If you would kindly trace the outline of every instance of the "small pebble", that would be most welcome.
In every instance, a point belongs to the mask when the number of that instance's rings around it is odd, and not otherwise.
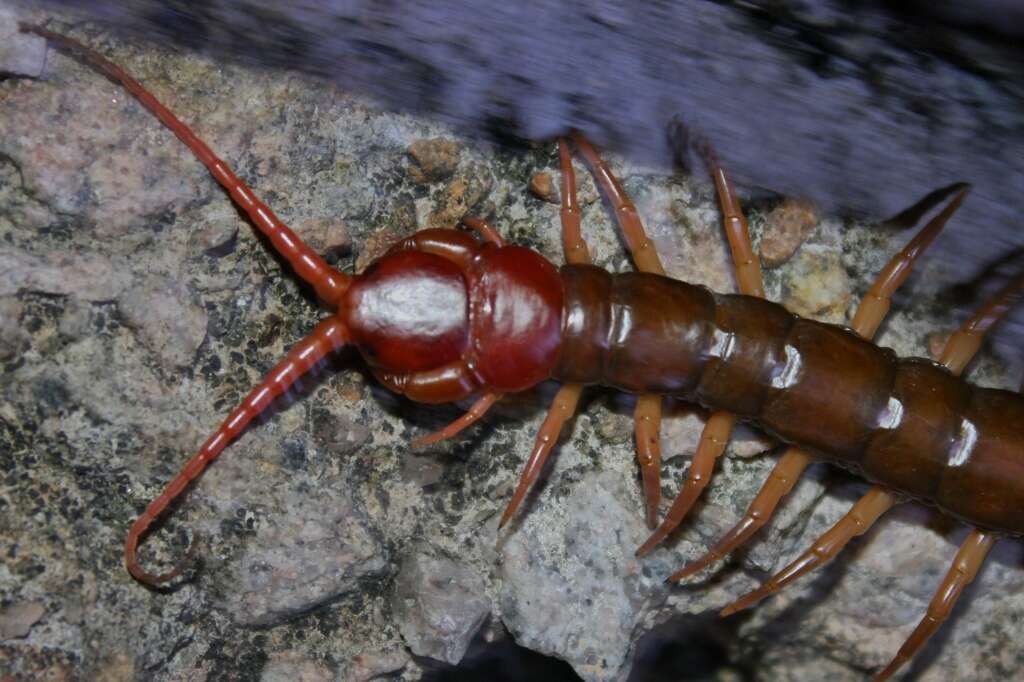
[[[759,253],[762,263],[767,267],[775,267],[789,260],[818,224],[819,218],[817,208],[811,201],[792,199],[786,199],[783,203],[771,211],[766,217],[766,225],[759,246]]]
[[[351,234],[343,222],[334,218],[322,217],[303,220],[293,226],[296,233],[315,251],[322,256],[329,259],[336,256],[345,254],[351,249],[352,243]]]
[[[539,172],[534,174],[531,178],[529,186],[529,191],[535,196],[542,200],[556,205],[560,203],[560,199],[552,178],[550,174],[545,172]]]
[[[414,180],[419,183],[427,183],[445,179],[453,174],[459,162],[459,149],[455,142],[441,138],[415,140],[410,147],[408,152],[416,164],[410,166],[409,171]]]

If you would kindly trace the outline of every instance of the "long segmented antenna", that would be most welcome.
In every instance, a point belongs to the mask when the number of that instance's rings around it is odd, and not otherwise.
[[[120,67],[78,41],[40,26],[20,23],[19,31],[36,34],[82,58],[89,64],[119,84],[181,140],[207,168],[217,182],[227,190],[233,200],[249,217],[253,223],[271,242],[276,250],[290,265],[297,275],[314,289],[320,299],[331,306],[336,306],[349,285],[350,277],[332,268],[312,250],[260,200],[250,188],[199,138],[152,94]]]
[[[206,442],[158,497],[153,500],[131,526],[125,544],[125,564],[131,575],[141,582],[153,586],[172,580],[187,567],[194,549],[195,542],[183,561],[168,573],[156,575],[144,571],[139,565],[136,554],[139,542],[150,526],[167,508],[246,427],[250,422],[264,412],[276,398],[286,392],[301,377],[312,369],[329,354],[341,348],[348,340],[346,331],[341,321],[333,316],[319,323],[312,333],[294,346],[285,357],[227,418],[220,427]]]
[[[39,26],[19,24],[19,31],[34,33],[71,52],[122,86],[188,147],[256,226],[271,242],[275,249],[291,266],[297,275],[312,287],[325,303],[336,307],[351,283],[351,278],[333,269],[314,252],[257,197],[211,149],[153,95],[121,68],[82,43]],[[332,317],[320,322],[312,333],[293,347],[286,356],[229,416],[158,497],[153,500],[131,526],[125,542],[125,561],[128,572],[139,581],[152,586],[169,581],[179,575],[187,566],[195,549],[194,540],[184,560],[166,574],[151,574],[140,568],[136,549],[149,528],[161,515],[249,423],[265,411],[273,401],[328,355],[347,343],[348,335],[341,320]]]

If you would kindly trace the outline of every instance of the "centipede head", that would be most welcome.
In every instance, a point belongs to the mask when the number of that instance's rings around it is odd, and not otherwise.
[[[468,293],[464,275],[456,263],[437,255],[417,250],[401,250],[390,252],[370,265],[363,274],[355,278],[347,293],[342,309],[353,342],[371,367],[393,372],[421,372],[447,364],[460,357],[469,345]]]
[[[464,233],[451,230],[425,230],[399,244],[354,279],[343,300],[339,313],[351,335],[351,340],[384,384],[415,399],[430,402],[447,402],[481,390],[504,392],[523,390],[547,378],[554,363],[560,340],[562,285],[556,268],[530,248],[482,243]],[[418,383],[421,389],[430,381],[435,388],[422,391],[413,386]]]

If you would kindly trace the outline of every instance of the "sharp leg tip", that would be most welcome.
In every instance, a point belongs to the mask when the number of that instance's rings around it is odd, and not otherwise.
[[[507,509],[499,521],[497,529],[499,533],[500,532],[505,529],[512,516],[512,512]]]
[[[701,571],[704,567],[699,565],[689,564],[678,571],[672,576],[675,581],[679,581],[693,576]]]
[[[906,662],[898,657],[887,666],[872,678],[872,682],[884,682],[890,679],[895,672]]]
[[[639,558],[647,554],[655,548],[666,536],[666,534],[655,531],[636,551],[635,556]]]

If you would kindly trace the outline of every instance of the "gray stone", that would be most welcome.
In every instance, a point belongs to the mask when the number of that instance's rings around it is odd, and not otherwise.
[[[388,649],[379,651],[364,652],[353,657],[350,668],[347,672],[347,678],[355,682],[368,682],[388,674],[401,671],[410,662],[410,655],[403,649]]]
[[[119,299],[120,307],[128,323],[139,329],[144,340],[157,355],[169,365],[184,366],[194,361],[196,351],[206,335],[207,317],[205,310],[194,302],[191,292],[180,282],[168,277],[148,277],[124,293]]]
[[[361,580],[380,573],[387,564],[384,549],[350,506],[339,504],[339,499],[321,492],[305,491],[305,486],[296,486],[284,500],[282,512],[260,524],[252,541],[248,542],[229,579],[232,589],[224,598],[223,607],[237,623],[248,625],[273,625],[308,611],[325,602],[358,589]]]
[[[546,505],[532,511],[523,522],[501,545],[500,573],[502,581],[500,606],[504,622],[519,642],[532,649],[566,659],[585,680],[618,680],[630,649],[632,634],[647,600],[664,600],[666,588],[661,584],[665,576],[648,572],[632,554],[644,538],[644,526],[633,510],[635,499],[632,482],[615,472],[593,473],[581,477],[564,503],[557,503],[557,514]]]
[[[426,547],[415,548],[404,561],[396,581],[393,607],[400,632],[413,653],[456,664],[461,660],[473,638],[492,609],[485,593],[485,583],[482,577],[472,569],[454,560],[430,555]]]

